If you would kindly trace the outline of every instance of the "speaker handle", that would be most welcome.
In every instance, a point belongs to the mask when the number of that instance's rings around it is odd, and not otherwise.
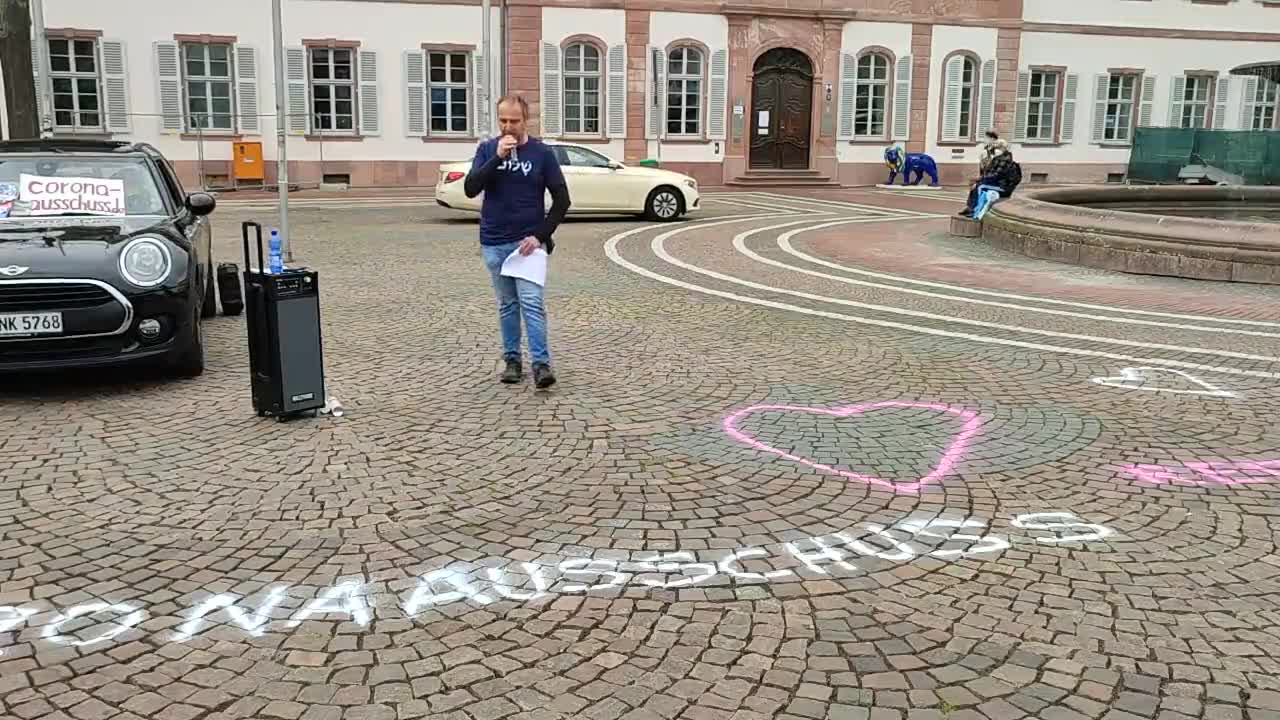
[[[252,266],[252,261],[249,240],[249,232],[250,228],[254,228],[256,232],[258,250],[259,268],[259,272],[261,272],[263,257],[261,234],[261,226],[257,223],[253,221],[246,221],[242,223],[243,246],[243,250],[245,266],[245,271],[249,272]]]

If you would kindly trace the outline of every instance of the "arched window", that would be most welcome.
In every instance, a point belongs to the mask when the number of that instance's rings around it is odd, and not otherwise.
[[[877,52],[870,52],[859,57],[857,61],[854,118],[854,136],[858,138],[884,138],[887,134],[887,108],[891,60],[887,56]]]
[[[943,67],[944,85],[942,107],[942,128],[941,141],[946,142],[973,142],[978,129],[978,62],[969,54],[954,54],[947,59]]]
[[[961,64],[959,95],[959,118],[958,133],[961,138],[972,139],[974,132],[974,86],[977,69],[974,60],[968,56],[960,56]]]
[[[569,134],[599,134],[601,130],[601,81],[602,71],[600,50],[594,45],[583,41],[568,45],[564,50],[563,91],[564,131]]]
[[[677,46],[669,51],[667,66],[667,135],[700,136],[702,132],[702,101],[704,58],[701,50],[691,46]]]

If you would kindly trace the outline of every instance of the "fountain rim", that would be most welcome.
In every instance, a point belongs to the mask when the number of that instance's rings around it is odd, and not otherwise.
[[[1280,224],[1153,214],[1117,209],[1089,207],[1083,203],[1172,202],[1261,202],[1280,206],[1280,187],[1266,186],[1115,185],[1096,184],[1025,190],[993,205],[988,217],[999,223],[1015,223],[1078,233],[1086,243],[1093,244],[1103,237],[1112,238],[1116,246],[1145,247],[1149,249],[1179,247],[1193,255],[1221,255],[1224,251],[1238,257],[1259,255],[1268,257],[1271,264],[1280,261]]]

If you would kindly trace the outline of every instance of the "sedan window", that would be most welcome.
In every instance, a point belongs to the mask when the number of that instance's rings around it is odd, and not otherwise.
[[[577,167],[586,167],[607,168],[609,165],[609,160],[604,156],[588,149],[574,146],[562,146],[569,162],[567,164]]]

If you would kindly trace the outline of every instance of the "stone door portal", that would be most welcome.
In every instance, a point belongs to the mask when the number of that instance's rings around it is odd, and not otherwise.
[[[775,48],[764,53],[755,63],[752,90],[752,112],[748,120],[750,127],[749,167],[755,169],[808,169],[810,157],[813,77],[812,64],[804,54],[792,48]]]

